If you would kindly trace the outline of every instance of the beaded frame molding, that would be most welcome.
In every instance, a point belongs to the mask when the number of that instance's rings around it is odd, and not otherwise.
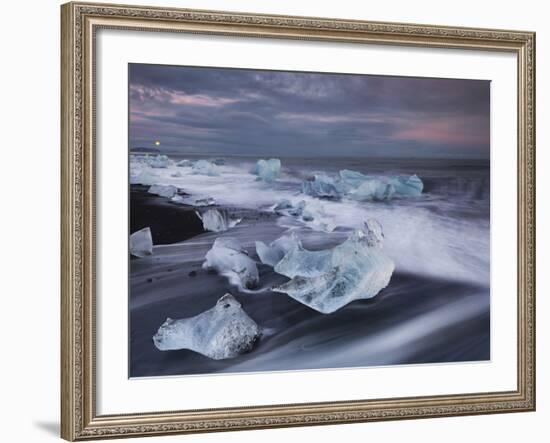
[[[535,410],[535,34],[531,32],[372,22],[336,19],[261,15],[256,14],[83,3],[62,4],[61,66],[62,84],[61,115],[62,163],[61,336],[61,436],[69,441],[90,439],[283,427],[526,411]],[[95,109],[94,44],[96,31],[102,28],[162,32],[174,32],[374,44],[513,52],[517,57],[518,81],[518,132],[517,145],[518,167],[518,196],[517,387],[515,391],[405,398],[380,399],[179,411],[163,411],[136,414],[96,415],[95,332],[96,315],[95,310]]]

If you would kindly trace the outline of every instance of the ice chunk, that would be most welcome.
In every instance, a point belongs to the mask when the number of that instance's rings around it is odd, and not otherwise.
[[[192,167],[193,165],[193,161],[187,159],[183,159],[179,161],[176,164],[177,167]]]
[[[337,226],[334,222],[332,217],[326,214],[324,206],[320,202],[314,201],[306,204],[301,217],[303,221],[307,223],[307,226],[316,231],[328,232],[332,232]]]
[[[195,200],[194,204],[196,205],[194,206],[211,206],[216,204],[216,203],[215,199],[211,197],[206,197],[208,198],[199,199]]]
[[[176,171],[172,173],[171,172],[171,177],[177,178],[182,177],[182,175],[180,171]]]
[[[261,335],[261,330],[254,320],[249,317],[240,304],[231,294],[226,294],[219,299],[214,307],[194,317],[175,320],[167,318],[153,337],[153,341],[157,349],[162,351],[188,349],[215,360],[219,360],[233,358],[244,353],[251,351]]]
[[[281,162],[279,159],[273,158],[268,160],[262,159],[259,160],[253,169],[252,173],[258,176],[258,180],[262,180],[266,182],[273,182],[280,176]]]
[[[416,175],[410,176],[399,176],[394,178],[391,183],[395,190],[395,195],[401,197],[420,196],[423,190],[423,183],[421,179]]]
[[[276,214],[296,217],[301,216],[306,204],[304,200],[299,201],[297,204],[293,204],[287,199],[283,199],[272,209]]]
[[[202,220],[203,225],[204,229],[209,231],[216,232],[222,232],[234,227],[242,220],[240,219],[230,219],[226,212],[215,209],[210,209],[201,214],[197,212],[198,217]]]
[[[276,292],[281,292],[318,311],[327,314],[335,311],[355,300],[372,298],[388,285],[394,270],[394,262],[382,252],[382,246],[383,236],[380,224],[374,220],[369,220],[365,225],[364,230],[357,230],[343,243],[329,250],[317,251],[309,251],[296,244],[273,269],[277,272],[293,279],[273,289]]]
[[[148,164],[150,167],[155,168],[166,168],[171,164],[171,160],[165,155],[160,154],[156,156],[152,156],[146,155],[144,158],[144,162]]]
[[[219,168],[214,164],[206,160],[197,160],[193,165],[192,170],[193,174],[197,174],[211,176],[219,176]]]
[[[267,265],[274,266],[294,247],[292,246],[299,244],[299,241],[295,235],[287,235],[279,238],[267,245],[260,241],[255,241],[256,251],[261,262]]]
[[[153,254],[153,243],[151,231],[149,227],[146,227],[130,235],[129,248],[131,255],[142,258]]]
[[[130,184],[139,184],[149,186],[154,184],[159,178],[156,174],[144,169],[136,171],[131,171],[130,176]]]
[[[332,199],[338,199],[342,197],[342,190],[338,183],[333,179],[325,174],[315,174],[312,179],[308,179],[302,183],[302,191],[303,193],[314,197]]]
[[[258,270],[256,264],[242,247],[237,239],[230,237],[219,237],[214,242],[213,246],[207,253],[203,264],[203,268],[208,269],[212,269],[228,278],[231,284],[249,289],[257,286],[259,279]]]
[[[175,196],[177,192],[177,187],[172,185],[154,184],[149,188],[148,193],[157,195],[162,197],[171,198]]]
[[[338,178],[333,178],[323,174],[317,174],[311,179],[304,181],[302,185],[302,192],[309,195],[319,198],[338,199],[344,197],[359,201],[377,201],[390,200],[395,197],[401,198],[412,197],[421,195],[423,188],[423,184],[420,178],[416,175],[410,176],[397,176],[389,177],[364,175],[360,172],[351,170],[340,170]]]
[[[225,161],[223,158],[215,158],[217,159],[213,159],[212,162],[214,165],[221,166],[225,165],[226,162]]]

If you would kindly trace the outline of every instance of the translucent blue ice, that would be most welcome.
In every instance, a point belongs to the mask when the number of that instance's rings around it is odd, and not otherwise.
[[[131,255],[142,258],[153,254],[153,245],[152,234],[150,228],[146,227],[130,235],[129,248]]]
[[[295,245],[299,244],[299,240],[293,235],[287,235],[279,238],[267,245],[260,241],[255,241],[256,251],[261,262],[270,266],[275,266]]]
[[[212,269],[229,279],[230,283],[236,286],[250,289],[256,287],[259,281],[259,276],[257,267],[255,262],[248,256],[247,252],[241,245],[237,239],[230,237],[218,237],[215,241],[211,249],[207,252],[203,266],[204,269]]]
[[[222,232],[234,227],[242,220],[240,219],[233,219],[229,217],[225,211],[220,211],[217,209],[210,209],[202,213],[196,212],[197,216],[200,218],[203,224],[203,228],[208,231],[217,232]]]
[[[247,314],[242,308],[241,304],[230,294],[226,294],[219,299],[214,307],[196,316],[177,320],[167,318],[153,337],[153,341],[156,348],[162,351],[188,349],[215,360],[229,359],[250,351],[261,336],[261,328]]]
[[[253,167],[252,173],[258,176],[258,180],[262,180],[266,182],[273,182],[279,177],[281,168],[281,160],[274,158],[266,160],[262,159],[258,160],[257,164]]]
[[[296,300],[322,313],[332,313],[355,300],[372,298],[388,285],[394,270],[394,262],[382,252],[383,235],[381,225],[375,220],[369,220],[361,230],[357,230],[343,243],[329,250],[315,251],[308,251],[298,244],[293,247],[274,268],[276,272],[292,279],[288,282],[277,287],[273,291],[285,293]]]
[[[192,169],[193,174],[205,175],[210,176],[216,176],[220,175],[218,166],[209,161],[205,160],[198,160],[193,164]]]
[[[170,185],[157,184],[153,184],[148,190],[148,193],[156,195],[163,197],[170,198],[174,197],[177,193],[178,188],[176,186]]]

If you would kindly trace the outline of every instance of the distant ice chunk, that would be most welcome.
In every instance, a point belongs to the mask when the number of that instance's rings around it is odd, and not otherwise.
[[[170,174],[172,175],[169,176],[176,178],[182,177],[182,173],[180,171],[176,171]]]
[[[216,158],[211,161],[214,165],[221,166],[225,165],[225,159],[221,158]]]
[[[198,160],[193,164],[192,169],[193,174],[205,175],[210,176],[217,176],[220,174],[218,166],[209,161],[205,160]]]
[[[279,177],[281,168],[281,163],[280,159],[273,158],[268,160],[262,159],[259,160],[253,169],[252,173],[258,176],[258,180],[262,180],[266,182],[273,182]]]
[[[325,174],[315,174],[312,179],[305,180],[302,184],[302,191],[303,193],[314,197],[332,199],[338,199],[342,197],[343,193],[339,183]]]
[[[291,203],[289,199],[283,199],[277,203],[273,209],[274,212],[279,215],[283,215],[297,217],[301,216],[306,204],[304,200],[302,200],[295,204]]]
[[[349,170],[341,170],[336,178],[331,177],[324,174],[317,174],[311,179],[304,181],[302,185],[302,192],[313,197],[329,199],[339,199],[345,197],[353,200],[362,201],[379,201],[390,200],[393,198],[403,198],[420,196],[423,189],[423,184],[420,178],[416,175],[410,176],[393,176],[389,177],[381,176],[369,176],[357,171]]]
[[[420,196],[423,190],[423,183],[421,179],[416,175],[410,176],[398,176],[393,179],[391,183],[395,190],[395,195],[401,197],[409,197]]]
[[[203,268],[208,269],[212,269],[223,275],[229,279],[230,283],[236,286],[250,289],[256,287],[259,281],[259,276],[256,264],[248,255],[246,250],[244,249],[236,238],[228,237],[218,237],[214,242],[213,246],[207,253],[203,264]]]
[[[178,188],[174,185],[154,184],[149,188],[148,193],[157,195],[162,197],[171,198],[175,196],[177,192]]]
[[[160,179],[156,174],[152,172],[148,168],[146,169],[135,170],[130,172],[130,184],[138,184],[146,186],[152,185]]]
[[[156,156],[152,156],[146,155],[143,159],[143,161],[153,168],[166,168],[170,166],[171,162],[171,161],[166,155],[162,155],[160,154]]]
[[[215,199],[211,197],[207,197],[207,198],[198,199],[194,201],[195,206],[211,206],[216,204],[216,203]]]
[[[129,248],[131,255],[142,258],[153,254],[153,243],[151,231],[149,227],[146,227],[130,235]]]
[[[187,159],[183,159],[179,161],[176,164],[177,167],[192,167],[193,165],[193,161]]]
[[[222,232],[234,227],[242,220],[240,219],[231,219],[225,211],[221,211],[217,209],[210,209],[202,213],[196,212],[198,216],[202,221],[204,229],[209,231],[216,232]]]
[[[329,250],[315,251],[308,251],[300,245],[295,245],[274,268],[276,272],[291,278],[290,281],[275,288],[274,291],[285,293],[300,302],[322,313],[328,314],[334,312],[354,300],[372,298],[388,285],[394,270],[394,262],[382,252],[383,235],[381,225],[376,220],[369,220],[362,230],[357,230],[343,243]]]
[[[188,349],[215,360],[230,359],[252,350],[261,335],[261,330],[254,320],[249,317],[240,304],[231,294],[226,294],[219,299],[214,307],[196,316],[177,320],[167,318],[153,337],[153,341],[156,348],[162,351]]]
[[[295,245],[299,244],[299,241],[295,235],[287,235],[279,238],[267,245],[261,241],[256,241],[255,243],[257,255],[262,263],[273,267],[284,257],[286,253],[290,251]]]

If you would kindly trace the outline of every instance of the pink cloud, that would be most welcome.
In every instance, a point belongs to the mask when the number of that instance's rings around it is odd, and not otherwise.
[[[162,88],[153,88],[140,85],[131,85],[130,88],[131,93],[141,102],[153,101],[158,102],[166,102],[178,105],[207,106],[208,107],[220,107],[241,101],[238,99],[220,97],[216,97],[200,94],[186,94],[186,92],[169,90]]]
[[[462,119],[447,118],[427,121],[413,122],[409,123],[406,127],[396,132],[392,137],[398,140],[412,140],[422,142],[470,145],[489,143],[489,135],[488,130],[480,129],[480,123],[470,118]]]

